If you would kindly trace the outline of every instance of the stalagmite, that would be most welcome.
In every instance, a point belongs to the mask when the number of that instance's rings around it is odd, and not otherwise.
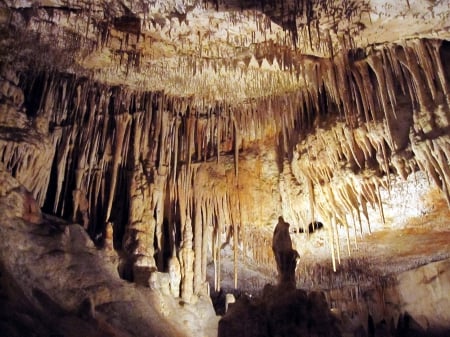
[[[234,268],[233,272],[234,276],[233,278],[234,282],[234,288],[238,290],[238,262],[239,264],[238,257],[238,248],[239,250],[238,243],[239,245],[238,238],[238,225],[236,221],[234,221],[233,224],[233,252]]]
[[[203,259],[202,254],[202,247],[203,233],[201,211],[201,204],[196,202],[194,217],[195,217],[194,224],[194,253],[195,257],[194,262],[194,293],[198,293],[200,290],[203,282],[202,278],[202,263]]]
[[[193,249],[193,237],[192,224],[190,214],[191,208],[190,183],[191,173],[189,167],[184,166],[180,173],[178,184],[177,192],[180,214],[180,219],[182,231],[182,241],[180,245],[180,250],[179,254],[180,258],[181,274],[181,296],[183,300],[190,302],[194,293],[194,261],[195,257]]]
[[[219,235],[217,229],[218,228],[215,228],[213,234],[213,241],[212,245],[213,255],[214,277],[214,290],[219,292],[220,288],[219,274],[218,270],[220,269],[219,264],[220,249],[219,240]]]
[[[178,259],[176,254],[176,250],[174,246],[173,248],[173,253],[171,257],[168,262],[168,270],[170,282],[170,288],[172,296],[176,298],[180,296],[181,271],[181,267]]]
[[[192,248],[192,230],[191,219],[187,217],[185,224],[184,234],[183,239],[183,244],[180,250],[180,254],[181,260],[180,262],[182,270],[181,297],[186,301],[190,302],[194,294],[194,281],[193,283],[194,275],[193,266],[195,257]]]

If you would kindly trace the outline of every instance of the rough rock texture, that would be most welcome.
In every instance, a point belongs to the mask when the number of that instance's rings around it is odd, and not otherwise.
[[[431,263],[418,268],[406,271],[392,277],[389,281],[375,288],[368,288],[356,286],[330,290],[325,292],[327,300],[336,316],[341,323],[343,333],[352,336],[362,332],[369,336],[447,336],[450,331],[450,319],[447,307],[448,303],[449,287],[448,259]]]
[[[117,272],[101,251],[96,248],[82,227],[76,224],[71,224],[41,214],[38,204],[30,193],[25,189],[2,168],[0,172],[1,187],[0,191],[1,205],[0,233],[2,238],[0,245],[0,290],[1,294],[0,335],[5,336],[48,336],[57,334],[67,336],[201,336],[204,332],[208,336],[214,336],[216,320],[208,300],[194,310],[188,307],[182,308],[169,297],[158,291],[151,291],[147,288],[137,287],[120,279]],[[212,332],[208,332],[208,325],[213,319]]]
[[[288,289],[278,286],[266,286],[264,290],[261,298],[255,298],[251,299],[244,297],[238,299],[236,303],[230,305],[229,310],[219,322],[219,337],[244,336],[252,337],[257,336],[261,337],[278,336],[341,336],[338,323],[329,310],[324,294],[319,292],[312,292],[308,294],[307,292],[299,289]]]
[[[236,303],[229,304],[228,309],[219,323],[219,336],[365,336],[376,336],[380,337],[399,336],[405,337],[410,336],[448,336],[450,319],[448,309],[449,284],[448,259],[400,273],[376,287],[367,287],[360,284],[318,292],[308,292],[283,286],[275,286],[267,285],[260,296],[250,298],[243,294],[238,295]]]
[[[0,2],[0,163],[37,202],[26,212],[10,207],[31,222],[41,223],[36,209],[82,225],[97,248],[105,248],[105,259],[113,262],[122,278],[148,287],[150,280],[187,305],[194,305],[208,294],[208,283],[216,292],[225,286],[252,288],[275,276],[275,261],[271,247],[273,229],[280,215],[291,224],[291,241],[300,255],[297,283],[318,290],[365,284],[373,288],[401,272],[448,257],[450,182],[449,9],[447,1],[412,0],[404,1],[372,0],[198,1],[60,0],[7,0]],[[309,234],[309,224],[321,222],[322,228]]]
[[[430,333],[437,332],[444,332],[449,333],[450,314],[448,308],[448,304],[450,293],[449,285],[450,281],[450,271],[449,273],[450,259],[426,265],[414,271],[401,273],[397,278],[398,283],[395,287],[399,294],[399,300],[402,310],[407,313],[416,320],[420,327],[426,331],[431,329]]]
[[[350,253],[350,234],[381,226],[395,224],[395,219],[386,218],[385,204],[394,182],[404,181],[420,168],[448,199],[448,129],[447,74],[441,66],[448,49],[440,40],[420,40],[409,46],[391,46],[352,64],[353,77],[347,79],[359,97],[356,101],[349,99],[347,91],[337,86],[333,77],[346,69],[329,61],[320,61],[305,69],[305,77],[320,74],[305,90],[320,94],[311,100],[299,93],[285,97],[291,101],[274,97],[257,104],[262,113],[254,118],[269,118],[257,127],[252,120],[252,109],[246,108],[238,113],[228,110],[191,113],[188,100],[171,98],[163,93],[141,92],[120,87],[110,87],[82,78],[56,73],[23,73],[20,92],[24,93],[25,103],[21,104],[5,94],[2,105],[19,117],[17,127],[7,117],[1,136],[2,161],[10,172],[31,191],[45,210],[82,223],[98,244],[103,244],[108,226],[112,226],[114,246],[120,251],[121,275],[130,280],[142,270],[158,269],[166,272],[169,259],[175,255],[181,265],[182,291],[186,301],[192,294],[204,291],[208,257],[216,264],[216,289],[220,288],[220,248],[229,243],[237,250],[234,259],[238,261],[238,248],[260,265],[273,266],[273,260],[264,229],[270,230],[280,214],[295,227],[304,228],[316,218],[325,224],[328,244],[334,267],[340,259],[340,229],[344,229],[344,241]],[[416,71],[406,75],[412,64],[404,55],[420,59]],[[392,77],[399,71],[406,74],[397,83]],[[320,128],[301,137],[315,122]],[[372,208],[378,209],[378,220],[370,214]],[[296,123],[297,118],[306,118],[304,125]],[[278,139],[274,138],[274,130],[280,127]],[[340,121],[339,113],[343,113],[345,122]],[[426,60],[432,57],[434,68]],[[438,74],[433,80],[428,73]],[[12,80],[5,77],[2,84]]]

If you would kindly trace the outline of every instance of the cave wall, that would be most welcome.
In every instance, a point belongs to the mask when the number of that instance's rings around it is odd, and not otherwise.
[[[388,336],[392,335],[407,336],[413,335],[424,336],[443,336],[447,334],[450,320],[447,308],[449,299],[449,259],[428,264],[420,267],[402,272],[395,275],[388,281],[371,288],[361,287],[357,284],[340,288],[331,289],[325,292],[328,303],[331,309],[340,320],[345,331],[356,334],[359,329],[369,335]]]
[[[30,190],[45,212],[59,215],[83,225],[94,241],[101,246],[106,239],[112,239],[114,248],[122,254],[120,270],[123,277],[132,280],[139,269],[167,271],[172,255],[183,264],[184,297],[189,298],[189,288],[195,287],[195,293],[205,286],[207,259],[220,259],[218,252],[222,244],[238,232],[239,216],[245,217],[246,221],[257,224],[263,219],[275,217],[279,208],[279,195],[272,192],[277,188],[277,169],[274,147],[261,150],[255,148],[242,165],[238,164],[239,149],[244,148],[243,141],[254,142],[256,131],[244,137],[236,136],[239,131],[234,114],[220,106],[204,108],[192,107],[188,99],[173,99],[162,93],[138,92],[121,87],[110,87],[68,74],[40,72],[17,73],[13,68],[4,66],[2,76],[2,107],[5,111],[1,144],[2,161],[8,171]],[[261,208],[270,203],[274,208]],[[238,197],[237,190],[243,190],[242,195]]]

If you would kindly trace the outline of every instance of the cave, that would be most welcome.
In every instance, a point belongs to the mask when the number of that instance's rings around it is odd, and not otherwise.
[[[1,0],[0,13],[0,336],[72,337],[89,336],[231,337],[320,336],[367,337],[450,336],[450,6],[447,0],[258,0],[96,0]]]

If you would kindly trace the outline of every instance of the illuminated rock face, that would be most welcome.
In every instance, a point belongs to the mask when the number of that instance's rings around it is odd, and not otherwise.
[[[194,267],[192,285],[198,292],[205,280],[207,259],[212,257],[218,267],[220,246],[231,238],[234,248],[240,241],[259,264],[271,265],[270,246],[246,238],[250,228],[270,228],[281,213],[297,227],[306,229],[309,223],[319,219],[325,222],[334,263],[339,251],[338,226],[349,232],[371,225],[370,207],[377,209],[382,223],[386,223],[381,191],[391,190],[393,180],[405,179],[419,169],[427,174],[448,200],[449,181],[448,160],[449,128],[446,83],[442,55],[447,49],[440,40],[414,42],[412,48],[393,46],[365,59],[352,62],[347,69],[329,61],[314,65],[316,80],[304,91],[313,90],[318,96],[303,96],[301,92],[258,102],[258,108],[246,105],[239,113],[219,107],[203,112],[189,105],[189,99],[171,98],[163,93],[140,92],[122,87],[110,87],[72,76],[24,73],[20,84],[23,90],[6,78],[2,82],[15,87],[19,97],[25,96],[25,104],[5,94],[7,113],[2,142],[2,157],[7,169],[30,190],[46,212],[55,213],[85,225],[92,238],[102,243],[108,226],[113,226],[116,249],[124,252],[121,266],[123,277],[133,279],[133,268],[156,268],[166,270],[169,257],[181,249],[195,266],[180,262],[184,268]],[[411,52],[420,62],[419,51],[426,50],[436,68],[430,71],[425,69],[426,57],[416,76],[409,72],[404,55]],[[355,72],[346,84],[353,89],[355,99],[342,97],[350,93],[335,83],[336,74],[343,70]],[[371,65],[389,58],[393,61],[377,68]],[[389,86],[379,82],[380,77],[392,79]],[[251,117],[257,108],[260,125]],[[332,75],[318,71],[322,66],[332,71]],[[392,71],[396,68],[402,75],[400,82]],[[432,79],[426,77],[430,72],[438,74]],[[17,125],[11,125],[13,116],[17,116]],[[350,252],[349,233],[345,244]],[[403,56],[396,60],[393,51]],[[422,97],[434,97],[428,102]]]
[[[244,267],[251,263],[269,279],[276,268],[270,242],[279,215],[291,224],[292,243],[300,255],[296,285],[305,287],[344,286],[363,276],[377,279],[449,256],[447,243],[450,196],[450,127],[448,7],[443,2],[407,1],[401,4],[384,1],[269,1],[265,2],[243,1],[202,2],[194,1],[98,1],[91,5],[81,1],[23,1],[6,1],[0,8],[1,49],[0,58],[0,159],[6,171],[29,191],[44,212],[81,224],[98,247],[105,247],[123,279],[146,285],[160,272],[170,272],[172,296],[193,304],[212,287],[215,291],[231,286],[256,291]],[[381,248],[385,233],[405,233],[409,230],[413,239],[440,236],[443,242],[423,248],[390,245]],[[309,223],[321,222],[324,228],[309,234]],[[350,273],[367,262],[374,270]],[[379,254],[393,262],[386,267]],[[420,210],[407,204],[415,200]],[[29,222],[40,222],[30,214]]]

